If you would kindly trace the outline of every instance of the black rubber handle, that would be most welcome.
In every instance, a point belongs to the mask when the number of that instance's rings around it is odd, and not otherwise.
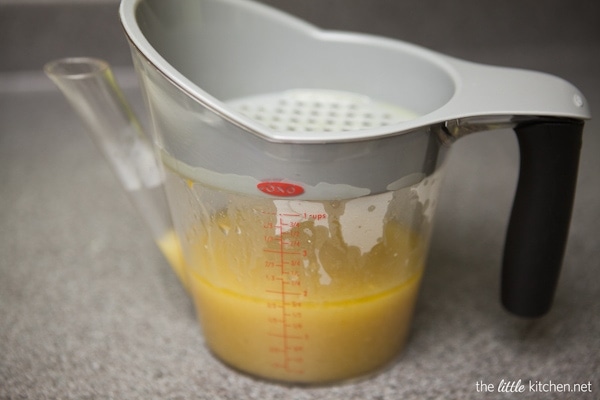
[[[576,184],[583,128],[583,121],[558,119],[549,121],[537,122],[519,126],[515,129],[518,139],[521,161],[518,183],[506,238],[503,263],[501,296],[504,307],[515,315],[526,317],[538,317],[543,315],[549,310],[552,303],[559,276],[567,239]]]

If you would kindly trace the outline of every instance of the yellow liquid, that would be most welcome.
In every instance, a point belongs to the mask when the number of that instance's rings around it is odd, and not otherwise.
[[[206,340],[212,351],[228,364],[240,370],[269,379],[295,382],[314,383],[345,379],[368,373],[385,365],[395,357],[403,347],[407,337],[418,287],[419,278],[415,277],[402,286],[376,296],[347,301],[326,303],[302,303],[282,308],[264,299],[245,297],[216,288],[195,276],[192,280],[193,291]]]
[[[224,362],[241,371],[268,379],[300,383],[319,383],[356,377],[379,369],[394,359],[403,347],[408,335],[421,275],[423,260],[423,242],[414,234],[394,222],[385,226],[383,240],[368,253],[360,255],[357,250],[332,242],[331,235],[323,235],[325,227],[316,227],[311,224],[300,224],[297,231],[311,234],[292,235],[298,241],[286,239],[284,247],[277,238],[261,236],[254,240],[246,235],[232,235],[222,229],[210,231],[209,238],[202,236],[188,249],[188,258],[193,264],[184,265],[175,234],[164,239],[162,248],[193,297],[207,345]],[[306,251],[308,239],[319,250],[309,249],[320,256],[311,259]],[[322,271],[317,271],[316,262],[327,271],[328,280],[324,283]],[[231,265],[251,258],[254,265]],[[250,250],[253,256],[248,258],[248,244],[256,247]],[[215,221],[222,227],[227,217]],[[316,236],[327,237],[319,242]],[[279,258],[285,262],[278,266]]]

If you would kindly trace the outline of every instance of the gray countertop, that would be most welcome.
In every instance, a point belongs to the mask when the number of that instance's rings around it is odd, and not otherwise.
[[[282,386],[252,379],[226,368],[207,351],[190,300],[165,262],[109,169],[64,99],[38,71],[0,72],[0,350],[0,399],[149,399],[404,399],[598,399],[600,395],[600,228],[600,122],[593,120],[586,125],[573,219],[561,277],[552,312],[536,321],[512,317],[501,308],[498,298],[502,247],[519,165],[516,139],[511,131],[486,132],[466,137],[453,144],[439,205],[428,265],[418,302],[410,342],[400,358],[385,371],[359,381],[323,387],[304,388]],[[597,44],[565,47],[560,44],[539,49],[462,49],[455,54],[469,59],[545,70],[569,79],[587,95],[593,111],[600,110],[600,58]],[[532,392],[527,385],[525,393],[507,394],[496,391],[502,380],[540,383],[590,384],[591,393]],[[479,392],[477,383],[494,384],[494,392]],[[138,93],[131,88],[126,91],[140,109]],[[129,83],[131,74],[126,68],[118,77]]]

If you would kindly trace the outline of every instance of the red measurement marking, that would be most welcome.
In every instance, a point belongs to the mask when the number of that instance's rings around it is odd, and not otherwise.
[[[300,292],[293,292],[278,290],[266,290],[267,294],[268,293],[278,294],[282,296],[282,298],[286,296],[287,295],[297,296],[301,296],[304,294]],[[292,303],[286,302],[281,302],[282,306],[284,306],[284,307]]]
[[[302,258],[307,256],[306,250],[302,249],[298,230],[301,223],[289,220],[293,218],[301,218],[302,214],[292,213],[279,213],[277,217],[277,222],[267,222],[262,225],[266,231],[264,239],[267,246],[263,250],[268,258],[264,263],[269,272],[264,275],[270,286],[266,292],[276,297],[267,303],[267,307],[272,311],[267,321],[271,327],[266,334],[277,341],[268,350],[277,360],[273,365],[284,370],[290,374],[299,374],[303,373],[301,366],[303,362],[301,355],[304,348],[302,344],[309,336],[303,332],[301,298],[307,296],[307,291],[302,289],[300,272],[291,268],[300,268],[303,264]],[[265,212],[266,215],[273,215]]]
[[[267,333],[268,336],[284,339],[284,341],[290,339],[302,340],[306,339],[306,335],[295,335],[276,333]],[[293,348],[290,346],[284,346],[283,349],[286,350]]]
[[[278,250],[264,249],[264,252],[269,253],[279,254],[284,255],[300,255],[301,253],[302,252],[298,252],[288,251]],[[279,266],[283,265],[280,262]]]

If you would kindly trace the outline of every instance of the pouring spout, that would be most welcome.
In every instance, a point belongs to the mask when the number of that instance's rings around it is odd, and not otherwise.
[[[163,185],[164,177],[155,157],[151,145],[140,124],[117,84],[109,65],[104,61],[91,58],[64,58],[47,63],[44,67],[45,72],[59,88],[74,109],[88,126],[91,137],[106,159],[133,203],[140,213],[151,232],[154,239],[184,285],[186,280],[183,273],[181,253],[173,231],[173,226]]]

